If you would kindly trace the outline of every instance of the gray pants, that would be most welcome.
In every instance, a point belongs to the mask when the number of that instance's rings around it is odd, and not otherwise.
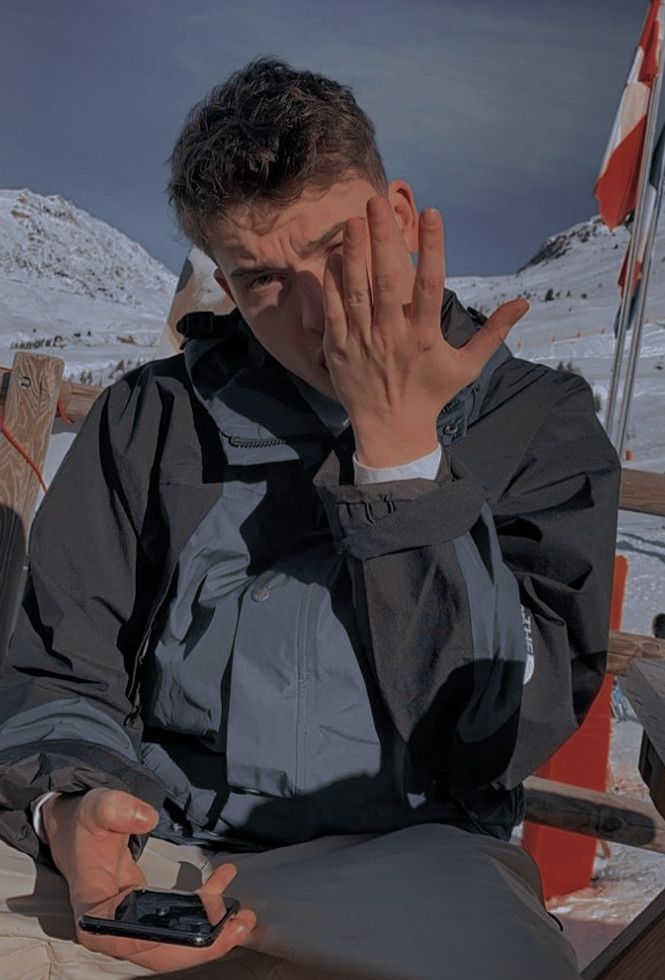
[[[258,923],[248,947],[239,948],[212,964],[167,975],[173,978],[319,980],[427,980],[569,980],[580,977],[572,948],[543,906],[537,869],[525,851],[514,845],[439,824],[424,824],[381,836],[335,836],[255,854],[233,855],[151,839],[140,861],[149,886],[196,889],[215,865],[231,859],[239,870],[229,892],[257,912]],[[0,977],[4,980],[86,980],[97,977],[141,977],[155,974],[145,968],[89,951],[74,942],[72,916],[65,883],[57,873],[0,842]]]

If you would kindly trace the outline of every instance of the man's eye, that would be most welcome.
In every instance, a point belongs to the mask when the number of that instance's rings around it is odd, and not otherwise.
[[[267,273],[256,277],[249,284],[250,289],[262,288],[264,286],[268,285],[275,279],[275,275],[271,273]]]

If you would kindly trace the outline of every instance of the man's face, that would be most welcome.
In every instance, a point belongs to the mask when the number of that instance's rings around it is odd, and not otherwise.
[[[215,277],[224,290],[231,296],[256,338],[268,352],[286,368],[331,398],[337,398],[323,358],[323,337],[325,322],[322,282],[327,257],[335,252],[341,252],[345,220],[357,216],[366,217],[366,203],[378,193],[368,181],[360,177],[333,184],[327,191],[308,189],[291,205],[259,213],[244,206],[210,225],[207,236],[218,268]],[[417,212],[410,187],[404,181],[393,181],[389,186],[388,198],[404,244],[404,304],[410,301],[414,275],[409,253],[417,249]],[[371,278],[371,257],[368,244],[368,274]]]

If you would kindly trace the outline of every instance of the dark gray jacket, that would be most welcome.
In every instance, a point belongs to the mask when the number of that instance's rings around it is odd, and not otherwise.
[[[0,835],[23,850],[38,852],[28,807],[44,791],[116,785],[144,798],[177,821],[176,840],[187,836],[268,845],[325,833],[382,830],[435,818],[505,837],[521,815],[520,782],[574,731],[597,692],[604,668],[619,478],[619,463],[595,416],[589,387],[581,378],[514,358],[502,346],[480,377],[445,408],[438,423],[445,456],[438,478],[356,487],[351,480],[352,431],[334,434],[290,376],[256,344],[237,314],[186,318],[184,329],[213,333],[199,358],[179,356],[144,366],[108,389],[95,405],[40,509],[31,535],[30,578],[0,690]],[[482,323],[447,292],[442,325],[448,341],[460,347]],[[266,599],[277,582],[289,585],[281,616]],[[235,594],[223,581],[242,557],[242,581]],[[214,616],[236,605],[233,638],[222,640],[231,615]],[[244,547],[228,546],[233,519]],[[210,638],[219,636],[219,664]],[[182,630],[176,621],[190,609]]]

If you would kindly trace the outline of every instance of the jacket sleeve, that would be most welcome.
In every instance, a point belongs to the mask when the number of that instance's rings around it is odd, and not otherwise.
[[[11,644],[0,675],[0,837],[36,857],[40,845],[32,826],[30,804],[47,791],[81,792],[99,786],[124,789],[159,807],[163,799],[162,787],[140,761],[141,726],[128,697],[131,667],[152,596],[150,568],[140,542],[140,527],[149,491],[150,475],[120,479],[116,464],[133,435],[136,393],[123,381],[101,395],[89,414],[38,511],[31,531],[27,585]]]
[[[411,480],[357,487],[341,484],[334,464],[327,462],[316,479],[339,550],[347,556],[352,578],[357,616],[384,701],[413,758],[456,794],[490,785],[511,790],[552,754],[580,724],[600,686],[605,665],[620,469],[616,455],[594,414],[589,386],[583,379],[573,378],[550,408],[497,500],[447,451],[435,481]]]

